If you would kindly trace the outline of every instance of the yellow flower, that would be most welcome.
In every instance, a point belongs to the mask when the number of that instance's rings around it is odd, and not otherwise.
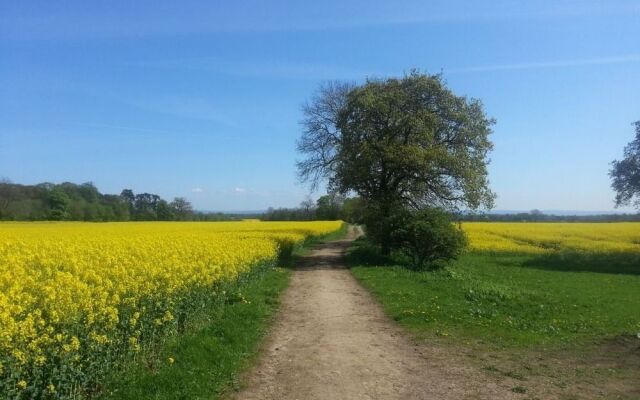
[[[173,320],[174,318],[170,311],[167,310],[163,316],[162,318],[162,322],[168,322]]]
[[[132,351],[137,352],[141,350],[141,345],[140,347],[139,341],[137,337],[130,337],[128,340],[128,342]]]
[[[15,350],[12,352],[13,356],[19,364],[23,364],[27,362],[27,358],[25,353],[23,351],[19,350]]]
[[[78,338],[76,336],[72,336],[71,340],[70,341],[66,346],[67,346],[65,349],[67,352],[80,350],[79,349],[80,347],[80,342]]]
[[[607,253],[640,252],[640,243],[638,236],[640,229],[640,223],[613,223],[609,224],[589,223],[531,223],[480,223],[471,222],[461,224],[469,239],[471,249],[479,251],[512,252],[543,254],[566,250],[593,253]]]
[[[47,371],[47,364],[57,360],[69,364],[62,367],[81,370],[89,363],[106,363],[108,357],[100,351],[140,350],[145,343],[140,343],[140,338],[152,338],[163,332],[163,326],[174,322],[178,311],[188,313],[199,308],[200,300],[190,303],[190,294],[209,293],[213,297],[220,295],[212,290],[219,281],[231,281],[260,264],[275,266],[282,249],[288,249],[312,235],[321,235],[340,229],[342,222],[264,222],[253,220],[240,222],[200,223],[178,223],[144,222],[95,224],[83,223],[40,223],[0,224],[0,354],[8,355],[0,366],[2,375],[25,378],[17,385],[26,387],[38,371]],[[75,386],[80,382],[55,382],[59,386]],[[81,351],[85,345],[90,351]],[[50,377],[37,377],[46,381]]]
[[[132,316],[130,317],[129,322],[130,326],[133,327],[137,324],[138,320],[140,317],[140,313],[138,312],[134,312]]]
[[[107,344],[111,341],[109,339],[106,335],[100,334],[95,333],[97,332],[91,332],[89,336],[91,340],[98,344],[103,345]]]
[[[24,380],[20,380],[17,384],[18,389],[22,390],[26,389],[27,385],[27,382]]]
[[[170,365],[174,364],[175,361],[174,358],[170,357],[168,357],[168,362]]]

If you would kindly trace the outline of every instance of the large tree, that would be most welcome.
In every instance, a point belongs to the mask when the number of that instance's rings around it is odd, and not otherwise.
[[[335,83],[323,86],[311,102],[303,107],[303,133],[297,148],[306,157],[298,163],[299,177],[315,186],[326,178],[330,189],[343,193],[355,192],[367,202],[378,207],[382,217],[388,214],[396,203],[409,208],[418,209],[430,206],[438,206],[450,209],[462,207],[472,209],[492,207],[494,196],[488,186],[487,170],[488,154],[492,147],[489,137],[494,121],[486,116],[481,101],[455,95],[445,84],[440,76],[427,75],[414,71],[400,79],[370,80],[359,86]]]
[[[612,179],[612,187],[616,193],[615,203],[616,207],[633,204],[636,208],[640,209],[640,121],[634,122],[635,128],[635,139],[628,144],[624,150],[624,159],[619,161],[615,159],[612,163],[612,168],[609,175]]]
[[[69,212],[69,208],[71,201],[69,197],[63,190],[59,188],[55,188],[47,194],[47,203],[49,210],[48,219],[53,220],[63,220],[68,218]]]
[[[145,193],[135,195],[134,208],[135,206],[135,219],[143,221],[151,221],[157,219],[157,215],[156,208],[158,203],[161,199],[159,195],[147,193]]]
[[[180,220],[187,220],[191,218],[193,214],[193,209],[192,205],[186,198],[182,197],[177,197],[169,204],[177,218]]]
[[[321,220],[337,220],[343,217],[342,215],[342,211],[345,200],[344,196],[334,193],[330,193],[317,199],[316,204],[316,219]]]

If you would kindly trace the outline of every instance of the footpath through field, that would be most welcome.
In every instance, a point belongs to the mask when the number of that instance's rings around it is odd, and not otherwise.
[[[281,307],[258,364],[247,376],[247,387],[236,395],[236,399],[297,399],[301,400],[328,399],[505,399],[517,398],[516,394],[487,378],[484,374],[442,349],[414,344],[397,326],[384,315],[380,307],[356,281],[345,267],[342,260],[344,253],[358,232],[352,227],[348,238],[323,244],[303,260],[293,274],[290,286],[285,293]]]

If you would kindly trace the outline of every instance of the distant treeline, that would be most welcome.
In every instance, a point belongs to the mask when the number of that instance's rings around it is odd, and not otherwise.
[[[168,201],[155,194],[147,193],[135,194],[131,189],[125,189],[118,195],[100,193],[91,182],[80,184],[65,182],[60,184],[44,183],[33,185],[24,185],[7,182],[0,182],[0,220],[9,221],[63,220],[76,221],[223,221],[256,218],[268,221],[342,220],[352,223],[363,223],[364,213],[364,202],[359,197],[349,198],[335,194],[329,194],[321,197],[316,201],[304,200],[299,207],[289,208],[269,208],[265,213],[255,214],[228,214],[217,212],[204,212],[194,211],[190,202],[180,196]],[[467,221],[510,222],[607,222],[640,221],[640,214],[564,215],[545,214],[537,209],[527,213],[484,214],[462,213],[455,216],[456,220]]]
[[[315,203],[310,200],[303,201],[299,207],[291,208],[269,208],[264,214],[251,216],[268,221],[324,220],[331,220],[340,219],[352,223],[363,223],[364,209],[364,202],[359,197],[347,198],[330,194],[319,198]],[[634,214],[561,215],[546,214],[538,210],[533,210],[529,212],[496,214],[482,213],[459,213],[451,216],[457,221],[478,222],[640,222],[640,213]]]
[[[457,219],[462,221],[511,222],[635,222],[640,221],[640,213],[634,214],[608,214],[586,215],[559,215],[545,214],[537,209],[530,212],[497,214],[463,214],[457,215]]]
[[[315,202],[309,199],[302,202],[300,206],[296,208],[269,208],[264,214],[257,216],[264,221],[294,221],[317,220],[341,220],[353,223],[363,223],[364,204],[360,198],[348,198],[334,194],[329,194],[321,197]]]
[[[146,193],[135,194],[131,189],[124,189],[120,195],[103,194],[91,183],[77,184],[66,182],[60,184],[44,183],[33,185],[23,185],[0,181],[0,220],[23,221],[52,220],[87,221],[153,221],[158,220],[167,221],[176,220],[191,221],[195,220],[200,221],[227,220],[233,218],[221,213],[209,213],[195,212],[186,198],[178,197],[169,202],[156,194]]]

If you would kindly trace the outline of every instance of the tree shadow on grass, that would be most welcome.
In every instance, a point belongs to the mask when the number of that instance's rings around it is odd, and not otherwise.
[[[570,252],[557,252],[534,257],[521,264],[525,267],[553,271],[586,272],[590,272],[614,274],[619,274],[640,275],[640,254],[631,252],[609,253],[592,253]]]
[[[367,239],[363,237],[354,240],[351,246],[346,253],[345,260],[348,267],[361,265],[374,266],[383,266],[393,264],[394,262],[390,257],[386,257],[380,254],[379,248],[366,240]]]

